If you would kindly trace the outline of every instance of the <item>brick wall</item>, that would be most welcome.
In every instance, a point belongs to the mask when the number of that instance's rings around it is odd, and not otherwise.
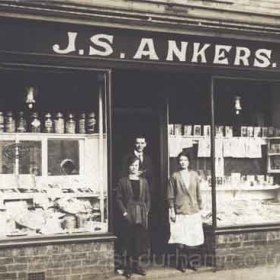
[[[25,247],[9,249],[0,249],[0,280],[28,280],[28,273],[45,272],[45,280],[78,280],[95,279],[93,280],[104,279],[113,273],[113,242],[109,241],[103,242],[92,242],[73,244],[68,244]]]
[[[216,236],[216,261],[217,269],[228,269],[244,267],[252,267],[260,265],[276,265],[280,263],[280,230],[274,230],[272,231],[266,231],[252,232],[233,234],[221,234]]]

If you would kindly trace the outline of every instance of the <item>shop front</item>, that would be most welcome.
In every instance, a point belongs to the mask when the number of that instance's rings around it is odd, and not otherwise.
[[[166,189],[169,175],[176,169],[176,157],[183,149],[192,153],[192,168],[199,173],[204,207],[202,212],[205,232],[205,243],[200,253],[200,264],[215,267],[219,269],[275,263],[280,245],[280,188],[279,183],[280,133],[278,64],[280,55],[278,45],[274,43],[206,36],[184,35],[70,24],[2,18],[1,23],[0,42],[1,80],[0,107],[0,193],[0,243],[4,269],[0,271],[0,279],[77,279],[102,278],[114,272],[114,245],[118,222],[114,200],[120,160],[133,144],[133,137],[138,134],[145,135],[148,144],[147,151],[153,159],[155,183],[153,193],[150,232],[153,255],[166,255],[173,250],[168,247],[169,229]]]

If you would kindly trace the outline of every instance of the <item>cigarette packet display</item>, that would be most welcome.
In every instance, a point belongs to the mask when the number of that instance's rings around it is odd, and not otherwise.
[[[224,126],[216,126],[216,137],[223,137],[224,135]]]

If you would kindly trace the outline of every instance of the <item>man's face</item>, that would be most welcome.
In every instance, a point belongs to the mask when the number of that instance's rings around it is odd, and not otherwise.
[[[135,143],[135,148],[137,152],[143,152],[147,144],[145,138],[136,138]]]

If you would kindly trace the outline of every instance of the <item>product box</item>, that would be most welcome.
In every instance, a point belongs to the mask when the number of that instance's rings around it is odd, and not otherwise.
[[[192,125],[184,125],[183,128],[183,135],[186,136],[191,136],[192,134]]]
[[[194,125],[193,128],[194,128],[193,131],[193,135],[196,136],[202,136],[201,127],[201,125]]]
[[[225,137],[233,137],[233,127],[231,126],[225,126]]]
[[[247,129],[247,136],[250,137],[254,137],[254,127],[252,126],[248,126]]]
[[[241,126],[241,137],[247,137],[248,135],[248,127],[246,126]]]
[[[204,125],[203,128],[203,136],[208,137],[209,137],[211,133],[211,129],[210,125]]]
[[[269,137],[273,137],[274,135],[274,127],[268,127],[268,134],[267,132],[268,136]]]
[[[180,124],[174,124],[174,135],[175,135],[177,136],[182,135],[182,125]]]
[[[275,132],[274,130],[275,136],[279,137],[280,135],[280,128],[275,128]]]
[[[217,124],[216,129],[216,137],[223,137],[224,135],[224,126],[218,126]]]
[[[261,137],[262,135],[262,131],[261,127],[257,126],[255,127],[254,128],[254,137]]]
[[[168,135],[174,135],[174,125],[172,124],[168,124]]]
[[[267,137],[268,135],[268,127],[262,127],[262,137]]]

